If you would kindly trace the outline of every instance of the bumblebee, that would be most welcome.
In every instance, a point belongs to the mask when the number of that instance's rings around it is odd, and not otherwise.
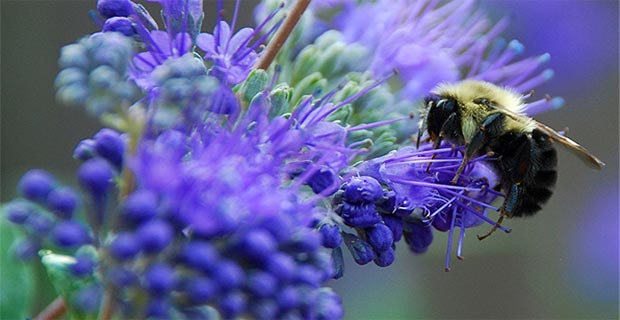
[[[500,87],[485,81],[467,80],[453,84],[440,84],[425,98],[422,112],[418,143],[425,128],[436,150],[444,140],[457,145],[465,145],[464,157],[451,182],[456,184],[468,161],[474,157],[486,154],[496,157],[496,161],[491,162],[499,178],[499,182],[495,189],[507,194],[500,210],[500,216],[494,227],[487,234],[477,237],[481,240],[493,233],[501,224],[504,218],[529,216],[538,212],[551,196],[557,177],[557,156],[554,143],[558,142],[580,157],[587,164],[600,170],[605,164],[577,143],[543,124],[527,116],[524,112],[524,96],[508,88]]]

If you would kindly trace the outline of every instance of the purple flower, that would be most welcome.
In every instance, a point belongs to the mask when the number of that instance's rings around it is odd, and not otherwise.
[[[369,64],[369,69],[376,75],[382,75],[393,69],[399,70],[399,77],[403,85],[401,92],[403,97],[412,100],[419,99],[440,82],[451,82],[468,78],[483,80],[513,87],[523,92],[527,92],[535,86],[549,79],[552,75],[551,70],[537,71],[549,58],[547,54],[515,61],[515,57],[523,53],[523,45],[515,40],[507,43],[498,37],[508,23],[505,19],[493,24],[480,11],[476,10],[473,1],[450,2],[440,6],[431,1],[382,0],[375,2],[365,3],[356,7],[347,6],[333,19],[337,29],[341,30],[348,42],[361,44],[373,53],[373,57]]]
[[[196,41],[197,46],[205,52],[205,59],[213,64],[211,69],[210,74],[216,77],[227,84],[234,85],[246,79],[258,56],[256,50],[264,41],[268,36],[272,34],[279,25],[279,22],[269,30],[263,30],[267,24],[271,21],[280,7],[274,12],[267,16],[259,25],[256,29],[246,27],[234,32],[239,6],[239,1],[237,0],[231,25],[224,21],[217,21],[212,34],[206,33],[199,34]],[[258,35],[262,32],[266,33],[259,38]],[[218,7],[221,7],[221,1],[218,1]]]
[[[246,78],[257,59],[257,53],[251,48],[245,47],[255,35],[254,29],[248,28],[243,28],[232,35],[229,25],[224,21],[220,21],[219,25],[216,26],[212,34],[204,33],[198,35],[197,42],[198,47],[205,52],[205,59],[209,60],[213,62],[213,67],[211,74],[224,81],[231,84],[237,84]]]

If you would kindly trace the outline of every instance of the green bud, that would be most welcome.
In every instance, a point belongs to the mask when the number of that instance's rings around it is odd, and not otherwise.
[[[319,49],[313,45],[309,45],[304,48],[299,54],[296,59],[293,65],[291,84],[295,85],[301,81],[305,77],[318,69],[315,67],[318,65],[319,53]]]
[[[239,88],[238,92],[240,95],[244,104],[249,105],[253,98],[259,93],[269,84],[270,78],[266,71],[261,69],[254,69],[249,75],[247,79],[243,82]]]
[[[318,91],[322,92],[327,88],[328,83],[319,72],[315,72],[303,78],[295,87],[293,92],[293,96],[290,102],[294,105],[298,104],[303,96],[308,95],[312,95]]]
[[[288,85],[284,84],[280,84],[270,92],[271,101],[270,118],[276,117],[281,115],[289,111],[291,95],[292,95],[292,90]]]

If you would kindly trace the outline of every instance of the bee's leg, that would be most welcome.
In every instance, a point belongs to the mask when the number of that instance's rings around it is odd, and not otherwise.
[[[452,131],[459,126],[457,113],[452,113],[446,120],[442,125],[440,132],[433,142],[433,149],[438,149],[443,139],[448,132]],[[430,168],[433,162],[430,161],[427,168],[427,173],[430,173]],[[430,157],[432,161],[437,155],[438,154],[434,154]]]
[[[468,162],[485,144],[487,136],[492,136],[497,134],[501,128],[502,122],[504,116],[500,113],[494,113],[485,118],[482,124],[478,129],[469,143],[466,147],[466,151],[462,160],[453,178],[450,183],[455,185],[458,181],[458,179],[465,168]]]
[[[482,240],[486,238],[492,234],[500,227],[502,222],[503,222],[505,215],[501,215],[498,220],[492,228],[485,234],[481,236],[482,235],[477,235],[478,240]]]
[[[481,236],[477,235],[478,240],[482,240],[486,238],[495,232],[499,227],[505,218],[511,218],[514,210],[515,209],[520,198],[522,189],[520,183],[516,183],[511,186],[509,194],[508,193],[500,211],[500,217],[492,228],[485,234]]]
[[[520,215],[521,202],[524,195],[524,186],[522,182],[526,177],[530,169],[531,155],[531,143],[529,139],[526,135],[522,135],[513,142],[515,148],[509,153],[505,154],[502,158],[502,165],[510,169],[506,171],[503,179],[507,179],[511,184],[503,204],[500,210],[501,216],[491,230],[482,236],[478,235],[480,241],[489,236],[499,228],[504,218],[510,218],[515,215],[518,216]]]

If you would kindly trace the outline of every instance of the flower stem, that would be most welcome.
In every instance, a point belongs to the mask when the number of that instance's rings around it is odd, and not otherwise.
[[[102,302],[101,311],[100,309],[99,319],[104,320],[110,320],[114,311],[115,303],[114,304],[115,294],[115,290],[109,288],[105,291],[104,296]]]
[[[66,306],[64,300],[61,296],[59,296],[43,310],[33,319],[38,320],[48,320],[59,319],[65,315],[66,311]]]
[[[298,22],[308,6],[311,0],[297,0],[286,19],[283,24],[269,43],[264,53],[255,68],[264,70],[268,69],[292,31]]]

